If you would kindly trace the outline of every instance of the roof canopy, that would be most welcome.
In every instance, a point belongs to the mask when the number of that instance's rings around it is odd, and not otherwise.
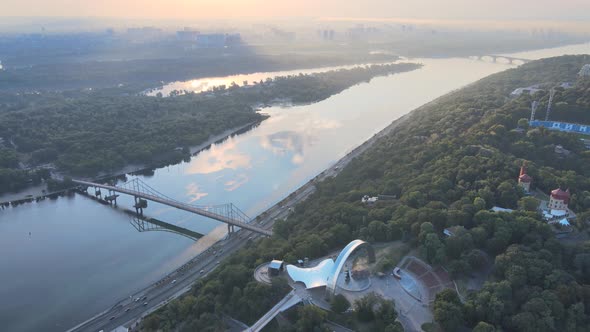
[[[531,177],[527,174],[526,173],[521,175],[520,174],[519,179],[520,181],[525,183],[529,183],[532,182],[532,177]]]
[[[277,260],[273,260],[269,263],[268,267],[272,269],[278,270],[282,269],[283,263],[284,265],[283,261]]]
[[[367,248],[370,262],[375,262],[375,254],[371,245],[365,241],[359,240],[354,240],[347,245],[340,253],[335,262],[329,258],[321,262],[317,266],[310,268],[300,268],[293,265],[287,265],[287,271],[290,277],[296,282],[303,282],[307,288],[312,288],[326,286],[333,291],[336,286],[336,282],[347,259],[354,251],[360,248]]]
[[[566,191],[565,191],[560,188],[551,191],[551,197],[558,200],[564,200],[566,204],[567,202],[568,204],[570,197],[570,193],[568,188]]]

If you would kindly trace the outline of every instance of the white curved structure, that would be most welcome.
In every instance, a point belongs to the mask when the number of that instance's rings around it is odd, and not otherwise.
[[[318,264],[317,266],[310,268],[300,268],[296,266],[292,265],[287,265],[286,269],[290,277],[296,282],[300,282],[304,283],[307,289],[319,287],[326,286],[328,279],[332,272],[334,268],[334,261],[331,259],[326,259]]]
[[[286,269],[290,277],[296,282],[303,282],[307,289],[325,286],[327,287],[327,291],[332,295],[335,291],[338,278],[346,261],[353,252],[362,247],[368,249],[370,263],[375,261],[375,254],[371,245],[364,241],[358,239],[349,243],[340,253],[335,262],[329,258],[321,262],[317,266],[310,268],[302,268],[292,265],[287,265]]]
[[[369,257],[369,262],[375,262],[375,257],[374,250],[370,244],[364,241],[358,239],[349,243],[340,253],[335,262],[333,271],[328,280],[327,287],[332,293],[335,291],[338,277],[346,261],[351,254],[356,250],[363,247],[368,249]]]

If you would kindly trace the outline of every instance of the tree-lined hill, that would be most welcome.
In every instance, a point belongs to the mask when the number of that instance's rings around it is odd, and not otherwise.
[[[530,97],[508,98],[515,88],[545,82],[575,81],[576,88],[560,92],[566,98],[582,106],[590,97],[589,80],[576,77],[579,68],[590,61],[590,56],[566,56],[537,61],[491,76],[414,111],[397,130],[376,142],[369,150],[353,161],[338,176],[318,184],[318,190],[311,198],[298,205],[288,220],[276,222],[273,238],[263,239],[239,251],[203,280],[199,280],[188,295],[170,303],[147,318],[143,324],[144,330],[221,331],[220,314],[224,313],[250,324],[269,309],[284,289],[284,285],[263,286],[252,279],[253,267],[274,258],[282,258],[290,264],[302,257],[318,257],[357,238],[373,241],[403,240],[416,247],[431,264],[446,266],[456,278],[465,276],[480,268],[484,254],[495,261],[495,269],[483,289],[468,295],[464,302],[449,292],[441,293],[434,305],[435,318],[444,331],[455,331],[464,326],[479,331],[585,331],[590,323],[590,242],[564,244],[557,240],[552,230],[536,211],[528,211],[530,203],[516,182],[520,166],[526,160],[536,188],[546,192],[559,186],[569,187],[573,194],[570,206],[577,212],[576,227],[584,232],[590,215],[590,153],[575,135],[538,128],[518,128],[519,120],[530,115]],[[364,195],[396,195],[399,200],[368,207],[359,200]],[[450,238],[443,236],[443,228],[462,225],[465,230]],[[521,210],[511,214],[489,212],[494,205]],[[554,145],[560,145],[572,152],[568,156],[556,155]]]

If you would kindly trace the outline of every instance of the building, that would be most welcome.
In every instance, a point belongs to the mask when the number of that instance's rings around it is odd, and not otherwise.
[[[565,190],[565,191],[560,188],[551,191],[550,199],[548,205],[548,209],[553,210],[560,210],[567,211],[570,198],[570,194],[569,189]]]
[[[196,36],[196,46],[200,48],[221,48],[225,47],[236,46],[241,43],[241,34],[232,34],[214,33],[211,34],[200,34]]]
[[[554,152],[560,157],[566,157],[570,155],[571,153],[571,151],[566,149],[561,145],[556,145],[554,148]]]
[[[179,40],[186,41],[196,41],[197,38],[200,33],[199,31],[186,27],[182,30],[176,32],[177,37]]]
[[[279,274],[283,271],[284,267],[284,262],[279,260],[273,260],[269,263],[268,268],[268,274],[272,276],[275,276]]]
[[[590,76],[590,64],[585,64],[581,69],[579,73],[579,76],[586,76],[586,77]]]
[[[536,92],[543,91],[543,89],[539,88],[538,85],[532,85],[534,86],[524,87],[518,88],[514,90],[511,94],[511,96],[515,96],[514,97],[522,95],[523,93],[531,95],[534,95]]]
[[[378,197],[371,197],[367,195],[364,195],[361,200],[361,202],[368,205],[372,205],[376,203],[379,199]]]
[[[498,207],[499,206],[495,206],[491,208],[490,211],[495,212],[501,212],[510,213],[514,212],[514,210],[506,208]]]
[[[529,176],[526,172],[526,166],[524,165],[522,166],[521,167],[520,172],[518,180],[518,184],[522,187],[525,192],[528,193],[530,192],[530,186],[532,182],[532,177]]]
[[[307,289],[322,287],[326,287],[326,292],[328,296],[334,295],[336,291],[338,278],[341,276],[347,260],[352,254],[362,249],[366,249],[369,263],[375,263],[375,253],[373,247],[367,242],[360,240],[354,240],[347,245],[339,254],[335,261],[331,258],[325,259],[316,266],[308,268],[302,268],[292,265],[287,265],[286,269],[289,276],[294,282],[300,282],[304,284]]]

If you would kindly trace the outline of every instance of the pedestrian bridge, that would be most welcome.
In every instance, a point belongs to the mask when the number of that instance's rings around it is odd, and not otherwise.
[[[232,231],[234,226],[268,236],[272,236],[272,231],[257,226],[252,224],[248,216],[231,203],[227,204],[210,206],[201,206],[184,203],[162,194],[149,186],[137,178],[117,186],[96,183],[87,181],[77,180],[71,180],[80,186],[97,188],[95,192],[97,196],[101,195],[100,188],[108,190],[110,194],[104,198],[110,201],[112,200],[116,202],[117,193],[127,194],[133,196],[136,202],[135,207],[138,212],[147,207],[147,200],[155,202],[200,215],[212,219],[228,224],[228,231]]]
[[[281,312],[282,312],[292,307],[302,301],[301,297],[296,294],[295,290],[293,290],[289,293],[280,301],[263,316],[249,328],[244,330],[244,332],[258,332],[260,331]]]

